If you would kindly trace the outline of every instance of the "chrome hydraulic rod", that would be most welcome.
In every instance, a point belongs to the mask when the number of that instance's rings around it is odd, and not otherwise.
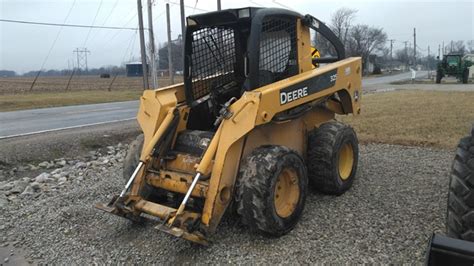
[[[140,161],[127,183],[125,187],[120,194],[120,196],[118,197],[122,198],[126,195],[125,194],[128,190],[141,168],[144,164],[144,163]]]
[[[201,173],[198,172],[195,176],[192,183],[191,184],[176,213],[169,221],[168,224],[171,227],[174,222],[175,218],[181,214],[183,212],[187,202],[190,196],[201,176]]]

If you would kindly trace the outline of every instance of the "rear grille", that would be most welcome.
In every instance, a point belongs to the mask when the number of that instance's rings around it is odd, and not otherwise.
[[[236,60],[234,36],[234,30],[230,28],[218,27],[210,27],[197,30],[192,33],[191,75],[193,100],[197,100],[207,95],[210,91],[210,87],[219,87],[228,83],[234,80],[234,68]]]

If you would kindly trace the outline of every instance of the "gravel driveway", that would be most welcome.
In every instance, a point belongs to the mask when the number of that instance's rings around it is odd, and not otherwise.
[[[121,177],[121,161],[126,147],[109,147],[109,151],[103,155],[93,154],[82,162],[77,160],[66,160],[40,166],[48,168],[42,178],[26,179],[28,193],[10,193],[8,197],[3,196],[3,209],[0,213],[0,264],[5,261],[57,264],[123,263],[134,264],[158,262],[177,263],[266,263],[301,263],[324,262],[328,263],[397,262],[422,262],[428,238],[434,231],[443,231],[449,168],[453,156],[453,152],[411,147],[372,144],[361,147],[361,158],[358,176],[351,190],[339,197],[310,193],[302,219],[295,229],[287,235],[280,238],[270,238],[258,235],[228,218],[221,224],[211,247],[203,247],[172,237],[153,229],[153,225],[134,226],[127,220],[100,212],[92,207],[95,202],[106,202],[112,194],[119,193],[124,183]],[[4,183],[3,193],[7,195],[9,184]],[[65,165],[54,173],[55,165]],[[28,189],[34,184],[34,189]]]

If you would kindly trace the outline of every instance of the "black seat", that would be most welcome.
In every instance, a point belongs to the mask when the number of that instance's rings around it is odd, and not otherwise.
[[[192,130],[184,130],[178,134],[175,144],[174,151],[182,153],[186,153],[198,156],[201,156],[207,148],[215,133],[210,131]]]

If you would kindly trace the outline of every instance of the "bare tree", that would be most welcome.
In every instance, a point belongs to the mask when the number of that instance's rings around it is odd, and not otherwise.
[[[341,41],[344,45],[346,45],[351,26],[354,19],[358,10],[354,9],[346,8],[339,8],[331,17],[331,28],[336,35]]]
[[[371,27],[371,26],[361,24],[354,26],[350,30],[349,34],[346,47],[346,51],[348,56],[361,56],[363,63],[367,63],[367,58],[368,60],[370,54],[382,51],[385,46],[387,39],[387,35],[382,28]]]
[[[452,50],[451,52],[455,53],[459,53],[464,54],[466,51],[466,46],[464,45],[464,41],[460,40],[458,41],[453,42]]]
[[[329,27],[341,41],[345,47],[352,23],[355,18],[355,16],[358,11],[354,9],[344,8],[340,8],[335,12],[331,15],[331,19]],[[335,56],[336,54],[335,50],[332,44],[325,38],[321,34],[315,33],[313,41],[315,46],[320,52],[322,57],[331,56]]]
[[[412,55],[413,53],[413,49],[409,47],[405,50],[406,49],[400,49],[395,51],[395,57],[397,60],[406,64],[407,64],[411,63],[408,61],[413,58],[409,55]]]
[[[366,25],[352,25],[358,11],[355,9],[345,8],[341,8],[331,15],[331,23],[329,26],[336,36],[340,39],[344,46],[346,51],[346,56],[361,56],[364,63],[366,63],[370,54],[377,53],[381,54],[383,58],[388,56],[388,51],[385,47],[385,43],[387,40],[387,36],[383,29],[373,27]],[[323,57],[336,54],[331,44],[323,37],[319,34],[316,34],[314,38],[315,45],[321,53],[322,58]]]
[[[467,41],[467,48],[469,53],[474,53],[474,40],[471,40]]]

